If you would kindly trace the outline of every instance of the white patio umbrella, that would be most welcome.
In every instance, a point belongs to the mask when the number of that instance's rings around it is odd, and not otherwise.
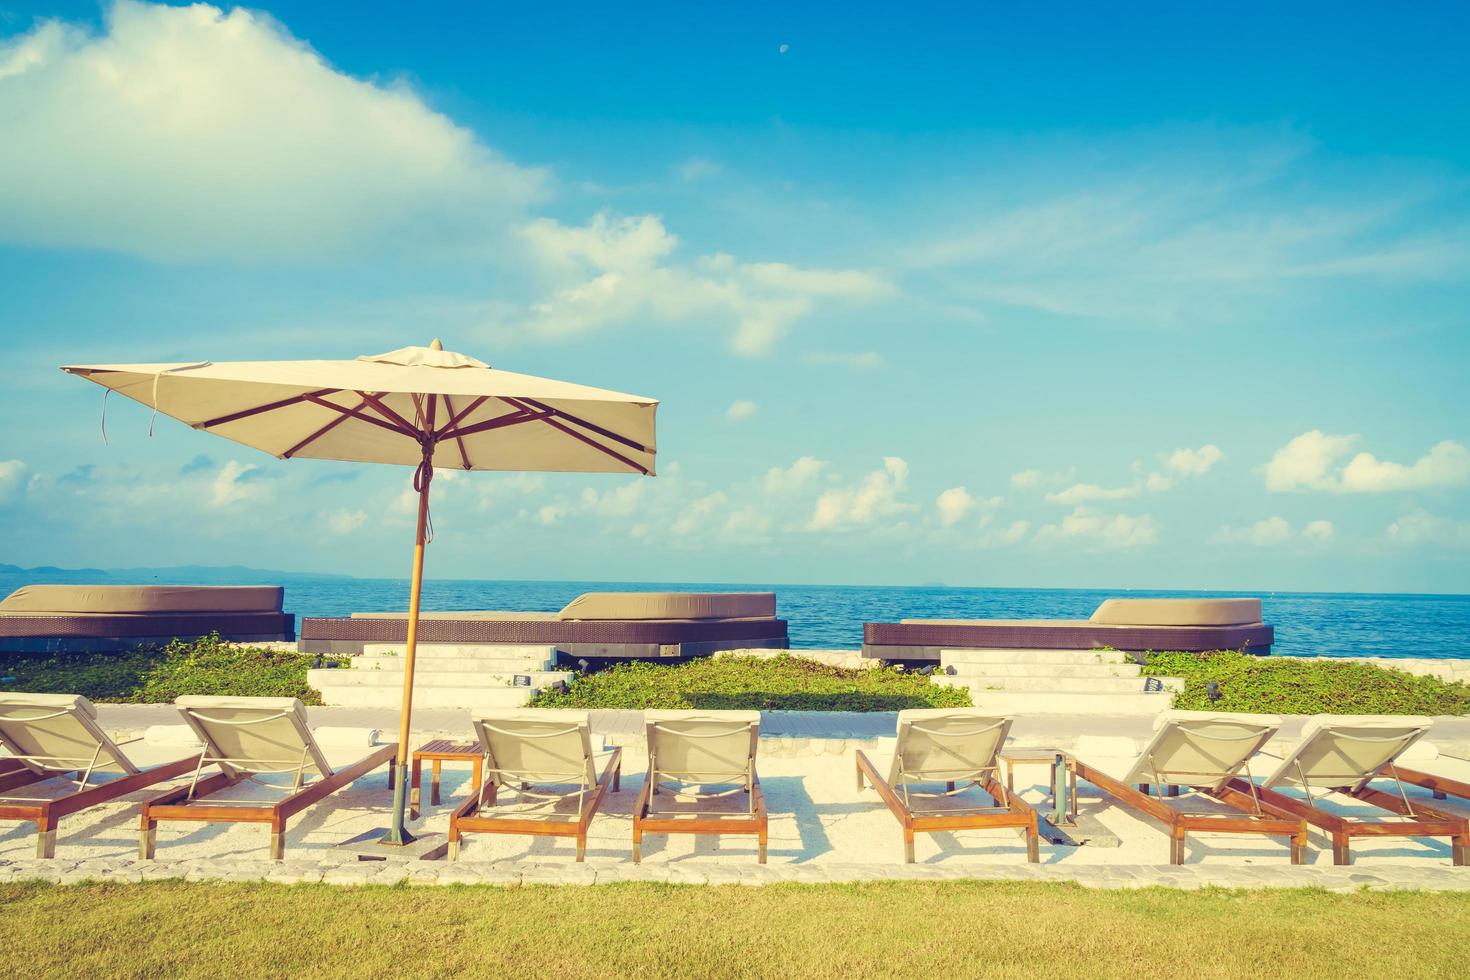
[[[394,806],[387,842],[408,843],[404,819],[416,647],[430,488],[435,465],[470,470],[654,473],[656,400],[648,398],[495,369],[481,361],[445,350],[437,339],[428,347],[410,347],[353,360],[82,365],[61,368],[197,428],[285,459],[306,458],[413,465],[418,506],[411,579]]]

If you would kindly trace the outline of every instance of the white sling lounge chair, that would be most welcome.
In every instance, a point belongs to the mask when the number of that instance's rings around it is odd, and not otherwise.
[[[1190,831],[1289,837],[1291,864],[1305,862],[1308,830],[1303,818],[1262,798],[1249,778],[1249,762],[1278,731],[1282,719],[1273,715],[1180,711],[1165,711],[1156,719],[1154,736],[1135,761],[1116,766],[1097,765],[1073,758],[1077,775],[1127,807],[1166,824],[1171,842],[1170,863],[1184,864],[1187,835]],[[1182,788],[1239,812],[1235,813],[1188,813],[1148,794],[1150,785],[1158,788],[1160,795],[1178,796]],[[1248,778],[1236,782],[1236,776],[1244,771]]]
[[[331,761],[308,727],[304,705],[296,698],[272,697],[185,696],[174,703],[206,748],[188,785],[149,800],[143,805],[140,830],[140,857],[153,858],[156,846],[156,829],[159,821],[237,822],[266,823],[270,828],[270,854],[275,861],[284,859],[286,822],[291,816],[394,759],[397,743],[373,747],[367,756],[360,756],[361,746],[352,749],[350,758]],[[213,796],[247,779],[261,784],[260,775],[291,775],[292,781],[281,800],[268,801],[242,799],[212,800]],[[216,765],[223,771],[201,779],[204,765]]]
[[[1347,716],[1315,715],[1304,724],[1301,742],[1276,767],[1257,789],[1263,801],[1300,817],[1330,835],[1335,865],[1351,864],[1350,839],[1355,836],[1449,837],[1452,845],[1452,864],[1466,865],[1470,825],[1465,818],[1424,804],[1411,802],[1396,769],[1396,760],[1429,730],[1432,719],[1414,716]],[[1389,817],[1355,817],[1323,808],[1334,793],[1387,812]],[[1395,793],[1386,792],[1370,785],[1376,779],[1392,780]]]
[[[475,712],[471,718],[484,754],[484,781],[450,816],[449,860],[457,860],[464,832],[576,837],[576,861],[585,861],[587,830],[609,787],[616,793],[620,787],[621,747],[602,754],[593,752],[587,711],[538,709]],[[502,814],[492,812],[500,789],[515,792],[520,809]],[[555,806],[576,799],[576,813],[557,813]],[[600,778],[596,770],[599,760],[603,764]]]
[[[1029,863],[1039,861],[1037,813],[1018,796],[1007,791],[997,776],[998,758],[1013,719],[965,709],[909,709],[898,712],[896,746],[886,780],[863,751],[855,752],[858,789],[862,791],[866,777],[903,828],[905,863],[915,862],[915,833],[1012,827],[1023,831]],[[955,796],[977,786],[993,797],[995,806],[966,809],[949,807],[926,809],[916,807],[913,800]],[[944,792],[922,791],[916,786],[945,784]]]
[[[96,709],[88,699],[79,695],[0,693],[0,745],[8,755],[0,758],[0,819],[34,821],[37,826],[37,858],[54,858],[58,823],[63,817],[194,771],[199,763],[199,748],[150,746],[140,741],[123,743],[127,750],[111,740],[96,722]],[[46,780],[72,779],[77,787],[61,796],[33,795]],[[13,792],[29,786],[29,792]]]
[[[633,860],[640,863],[644,833],[753,834],[758,837],[758,862],[766,864],[768,835],[767,813],[756,770],[760,715],[759,711],[689,711],[649,710],[644,713],[648,751],[648,772],[634,811]],[[690,813],[660,808],[660,797],[683,797],[697,803],[737,794],[746,794],[747,813]],[[726,790],[704,791],[706,787],[728,786]]]

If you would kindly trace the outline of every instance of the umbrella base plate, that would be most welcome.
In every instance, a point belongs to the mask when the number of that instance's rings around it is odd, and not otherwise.
[[[355,855],[360,861],[413,860],[440,860],[447,854],[448,846],[447,835],[442,833],[424,833],[416,835],[406,835],[409,839],[406,843],[398,844],[388,842],[389,829],[385,827],[366,832],[337,845],[337,849]]]

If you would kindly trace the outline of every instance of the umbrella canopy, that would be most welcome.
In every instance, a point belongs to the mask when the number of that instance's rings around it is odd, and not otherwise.
[[[398,845],[412,840],[404,825],[413,682],[430,487],[435,466],[472,470],[654,473],[656,400],[496,369],[480,360],[444,350],[437,339],[428,347],[410,347],[345,361],[210,362],[65,366],[62,370],[94,382],[199,429],[280,457],[417,465],[413,483],[419,497],[404,663],[405,672],[393,814],[386,841]]]
[[[477,359],[431,347],[410,347],[346,361],[289,361],[89,365],[62,368],[198,428],[282,458],[308,458],[417,465],[428,447],[438,467],[521,471],[654,473],[655,399],[494,369]]]

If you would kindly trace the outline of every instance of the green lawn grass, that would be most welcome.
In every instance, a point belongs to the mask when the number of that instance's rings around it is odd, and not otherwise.
[[[962,707],[971,705],[967,691],[933,685],[927,676],[885,668],[843,669],[788,655],[768,659],[751,656],[725,656],[704,658],[677,665],[631,662],[574,678],[565,691],[544,691],[532,702],[535,706],[592,709],[725,709],[886,711],[908,708]]]
[[[144,647],[112,653],[73,653],[38,655],[0,655],[0,676],[15,678],[0,684],[0,690],[40,693],[82,694],[95,702],[109,703],[167,703],[182,695],[295,696],[307,704],[321,705],[321,694],[307,685],[306,672],[316,661],[316,656],[261,647],[235,646],[213,635],[192,641],[176,640],[164,647]]]
[[[1334,662],[1282,657],[1261,657],[1235,652],[1206,653],[1154,653],[1146,656],[1144,673],[1184,678],[1186,687],[1173,701],[1179,709],[1304,714],[1308,713],[1460,715],[1470,714],[1470,685],[1414,675],[1368,663],[1349,661]],[[1218,682],[1221,699],[1213,704],[1205,692],[1210,680]]]
[[[1470,895],[1455,893],[1326,893],[1308,890],[1094,891],[1063,884],[928,882],[766,886],[760,888],[634,884],[585,887],[338,887],[166,882],[153,884],[0,885],[0,975],[133,977],[185,975],[247,977],[417,976],[696,977],[1023,977],[1470,976]]]

